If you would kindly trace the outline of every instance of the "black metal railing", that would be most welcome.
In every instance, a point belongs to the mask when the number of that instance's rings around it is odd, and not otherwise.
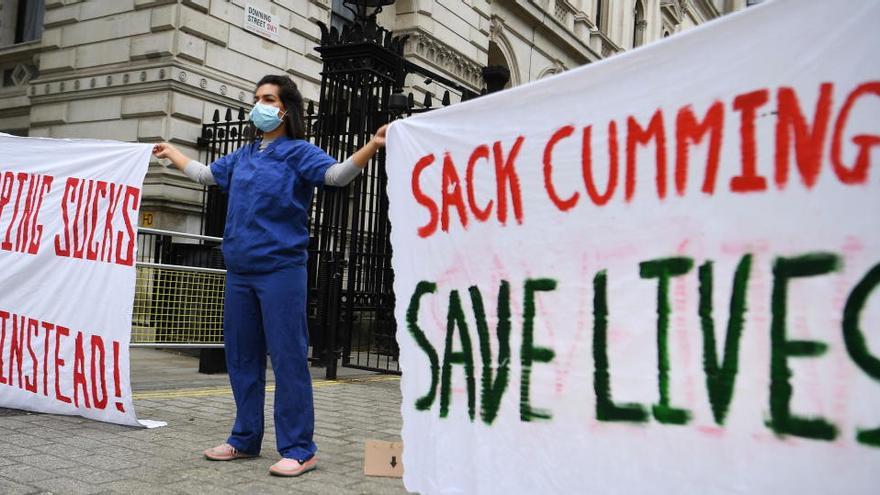
[[[311,207],[308,270],[308,317],[313,359],[327,366],[327,378],[335,378],[337,365],[399,374],[392,267],[384,150],[380,150],[361,176],[348,186],[318,188]],[[315,49],[321,54],[323,65],[319,101],[308,103],[305,114],[307,138],[340,162],[366,144],[375,130],[391,120],[431,110],[437,101],[443,106],[477,97],[480,93],[403,58],[403,49],[408,36],[397,36],[375,24],[375,13],[340,29],[318,23],[322,33],[320,45]],[[222,121],[218,110],[213,116],[212,122],[204,124],[199,146],[207,164],[255,139],[254,129],[245,118],[245,110],[240,107],[234,120],[232,110],[227,110]],[[203,234],[222,237],[226,209],[226,198],[214,187],[205,191]],[[413,92],[403,93],[408,78],[425,82],[418,104]]]

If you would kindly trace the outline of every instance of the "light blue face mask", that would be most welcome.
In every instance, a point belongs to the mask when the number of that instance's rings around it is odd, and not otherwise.
[[[279,108],[273,106],[260,103],[256,103],[249,114],[250,121],[251,120],[257,128],[264,132],[269,132],[275,130],[282,122],[283,114]]]

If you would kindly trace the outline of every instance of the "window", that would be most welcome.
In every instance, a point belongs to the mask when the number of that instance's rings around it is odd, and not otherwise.
[[[44,0],[4,0],[0,15],[0,46],[33,41],[40,39],[43,28]]]
[[[595,22],[600,31],[607,32],[606,11],[606,6],[604,0],[595,0],[596,11],[595,14]]]
[[[18,0],[17,22],[15,34],[15,43],[38,40],[41,36],[43,28],[44,0]]]
[[[633,49],[644,44],[646,27],[647,27],[647,22],[645,18],[645,8],[642,0],[637,0],[635,5],[634,14],[633,41]]]

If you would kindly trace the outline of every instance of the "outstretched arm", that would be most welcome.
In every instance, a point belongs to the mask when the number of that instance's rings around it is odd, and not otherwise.
[[[388,123],[379,128],[367,144],[352,155],[351,159],[354,165],[363,170],[367,165],[369,161],[379,149],[385,146],[386,132],[388,127]]]
[[[191,160],[170,143],[160,143],[155,145],[154,146],[152,152],[155,157],[161,159],[169,159],[175,167],[182,171],[183,171],[187,163]]]
[[[186,156],[172,145],[165,143],[161,143],[153,146],[153,155],[160,159],[164,158],[170,160],[174,166],[180,170],[193,181],[206,185],[215,185],[216,183],[209,167]]]
[[[385,146],[385,132],[388,128],[387,124],[379,128],[367,144],[362,148],[358,150],[346,160],[329,168],[324,176],[324,184],[331,186],[346,186],[358,177],[379,149]]]
[[[342,163],[335,164],[328,169],[325,175],[325,184],[331,186],[346,186],[359,176],[370,160],[380,148],[384,147],[385,143],[385,136],[388,125],[386,124],[380,128],[367,144]]]

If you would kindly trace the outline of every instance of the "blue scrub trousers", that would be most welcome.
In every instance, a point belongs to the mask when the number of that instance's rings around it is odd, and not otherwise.
[[[264,412],[266,360],[267,349],[270,354],[276,381],[274,412],[277,448],[282,457],[303,461],[312,457],[318,449],[313,441],[314,417],[312,384],[307,357],[308,347],[308,334],[306,308],[307,296],[307,269],[305,265],[287,267],[268,273],[241,273],[227,272],[225,295],[224,333],[227,367],[237,409],[236,418],[228,443],[241,452],[254,455],[259,454],[264,430]]]

